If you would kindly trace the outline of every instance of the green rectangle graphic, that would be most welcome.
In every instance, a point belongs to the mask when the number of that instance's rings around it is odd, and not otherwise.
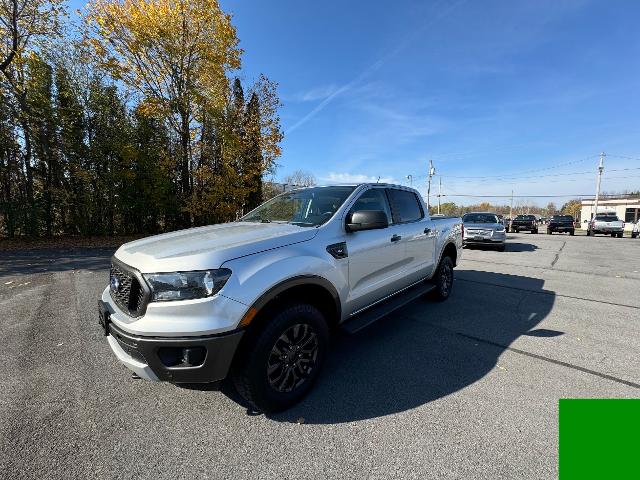
[[[640,480],[640,399],[559,399],[559,480],[586,479],[629,479]]]

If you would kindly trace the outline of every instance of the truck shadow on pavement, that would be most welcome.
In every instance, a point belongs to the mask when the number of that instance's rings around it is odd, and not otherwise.
[[[469,270],[458,271],[452,296],[445,303],[434,303],[426,299],[414,302],[354,336],[340,335],[334,340],[325,370],[307,398],[288,411],[270,416],[274,421],[297,422],[302,417],[307,424],[331,424],[375,418],[412,409],[454,393],[477,382],[494,369],[501,354],[519,337],[528,336],[528,342],[547,342],[564,332],[534,328],[551,312],[555,299],[555,293],[543,289],[544,280],[520,276]]]

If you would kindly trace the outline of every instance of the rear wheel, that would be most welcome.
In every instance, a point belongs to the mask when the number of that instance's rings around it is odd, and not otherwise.
[[[570,233],[571,236],[574,236],[575,232],[574,230],[571,230]]]
[[[553,232],[552,231],[548,229],[547,232],[547,234],[551,235]]]
[[[454,263],[450,256],[444,256],[441,260],[435,275],[434,276],[431,281],[436,287],[431,294],[432,298],[437,301],[444,301],[450,296],[453,285],[454,273]]]
[[[232,368],[231,377],[238,393],[253,407],[260,411],[271,412],[283,410],[300,401],[311,389],[324,363],[328,346],[329,334],[327,323],[321,312],[313,306],[305,303],[289,303],[275,310],[273,316],[260,331],[250,332],[237,361]]]
[[[617,236],[619,238],[623,238],[623,233],[621,232],[622,233],[618,233]]]

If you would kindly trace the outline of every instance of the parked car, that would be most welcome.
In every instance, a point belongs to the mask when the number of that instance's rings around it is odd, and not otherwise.
[[[549,221],[547,228],[547,233],[550,234],[557,232],[561,233],[566,232],[571,234],[569,235],[575,235],[575,221],[573,217],[569,215],[554,215]]]
[[[111,348],[120,361],[142,379],[180,383],[210,383],[230,376],[238,391],[256,410],[279,411],[299,401],[311,388],[327,358],[329,333],[338,327],[354,332],[428,292],[435,300],[446,300],[452,291],[454,270],[461,256],[463,226],[460,218],[431,219],[418,191],[403,186],[380,184],[361,185],[314,187],[284,193],[273,198],[235,222],[173,232],[126,243],[112,257],[110,280],[99,301],[99,322]]]
[[[613,237],[623,238],[624,222],[615,215],[609,214],[597,214],[594,219],[589,222],[587,233],[588,236],[593,236],[597,234],[609,234]]]
[[[640,220],[635,224],[634,224],[631,235],[632,238],[638,238],[638,237],[640,234]]]
[[[538,218],[534,215],[518,215],[511,221],[511,231],[518,233],[518,232],[522,230],[526,230],[532,233],[538,233],[538,227],[539,223]]]
[[[504,225],[496,214],[488,212],[472,212],[464,215],[462,219],[464,227],[463,246],[470,245],[480,245],[494,247],[501,251],[505,251],[506,241],[506,230]]]

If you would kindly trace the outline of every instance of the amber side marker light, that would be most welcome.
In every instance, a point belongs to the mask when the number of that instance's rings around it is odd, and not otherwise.
[[[242,319],[239,324],[239,327],[245,327],[249,325],[258,312],[257,308],[251,307],[247,312]]]

